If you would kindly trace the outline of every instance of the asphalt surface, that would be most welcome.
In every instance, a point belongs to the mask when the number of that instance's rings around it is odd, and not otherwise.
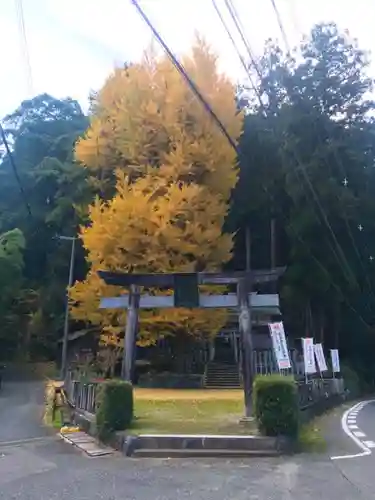
[[[235,459],[128,459],[118,455],[99,458],[88,458],[44,429],[40,424],[43,396],[42,383],[14,381],[5,383],[0,396],[0,498],[23,500],[134,500],[181,500],[185,499],[204,500],[314,500],[321,498],[336,500],[375,499],[375,453],[353,459],[331,460],[330,456],[357,453],[361,450],[341,429],[341,410],[327,420],[326,427],[329,446],[328,453],[320,455],[301,455],[292,457]],[[358,425],[366,436],[366,440],[375,439],[375,405],[369,404],[357,413]]]

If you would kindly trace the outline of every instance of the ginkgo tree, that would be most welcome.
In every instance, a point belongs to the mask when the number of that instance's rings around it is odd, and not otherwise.
[[[102,327],[105,341],[118,346],[125,321],[125,313],[120,311],[99,311],[98,306],[100,297],[118,294],[118,289],[106,285],[97,275],[98,269],[127,272],[161,272],[217,270],[231,257],[232,235],[223,234],[222,228],[228,209],[228,199],[237,179],[236,154],[217,126],[168,59],[148,53],[140,63],[114,72],[97,95],[90,128],[77,145],[76,157],[102,185],[102,198],[98,197],[89,210],[89,225],[81,228],[81,236],[90,269],[85,281],[76,283],[71,290],[72,313],[74,317]],[[237,110],[233,83],[218,71],[216,57],[202,40],[197,40],[190,56],[184,58],[184,66],[236,142],[241,134],[243,117]],[[222,326],[226,318],[224,311],[186,310],[168,310],[146,311],[141,316],[139,340],[143,344],[154,343],[160,336],[180,333],[198,336],[214,335]]]

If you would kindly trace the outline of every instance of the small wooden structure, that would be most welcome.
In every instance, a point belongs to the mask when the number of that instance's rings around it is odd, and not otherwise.
[[[100,308],[128,308],[128,313],[125,334],[125,345],[122,369],[122,377],[132,382],[134,373],[136,339],[138,327],[138,312],[140,308],[162,308],[166,307],[197,308],[238,308],[240,341],[246,416],[251,416],[251,394],[254,371],[253,362],[253,348],[251,323],[252,293],[253,284],[275,282],[286,268],[278,268],[271,270],[264,270],[221,273],[181,273],[139,274],[99,271],[99,276],[108,284],[130,289],[127,296],[101,299]],[[236,285],[236,294],[206,295],[199,293],[199,285]],[[173,295],[167,296],[161,296],[141,295],[141,286],[148,287],[173,289]]]

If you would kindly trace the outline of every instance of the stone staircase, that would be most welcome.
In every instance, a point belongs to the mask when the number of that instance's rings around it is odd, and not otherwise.
[[[205,376],[204,383],[205,388],[212,389],[222,389],[239,388],[241,387],[241,383],[238,366],[236,364],[228,363],[221,363],[212,361],[208,364],[206,370]]]

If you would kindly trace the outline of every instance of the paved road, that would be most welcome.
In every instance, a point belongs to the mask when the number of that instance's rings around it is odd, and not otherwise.
[[[42,425],[43,397],[44,397],[42,384],[37,382],[20,382],[9,381],[4,383],[3,387],[0,392],[0,442],[37,437],[46,435],[46,430]]]
[[[42,387],[39,383],[9,382],[0,397],[0,498],[23,500],[124,500],[181,500],[185,499],[204,500],[315,500],[320,497],[335,500],[370,499],[375,497],[375,460],[373,454],[354,459],[330,460],[330,453],[358,453],[359,448],[349,437],[345,436],[340,426],[340,414],[333,418],[328,427],[331,438],[329,454],[269,459],[239,459],[223,460],[207,459],[201,460],[126,459],[120,455],[93,459],[83,456],[67,444],[50,435],[40,426],[39,419],[41,413]],[[357,414],[358,424],[362,426],[369,439],[375,439],[375,406],[369,404]],[[13,440],[22,440],[17,445],[8,443]],[[33,437],[41,439],[32,441],[23,439]]]

